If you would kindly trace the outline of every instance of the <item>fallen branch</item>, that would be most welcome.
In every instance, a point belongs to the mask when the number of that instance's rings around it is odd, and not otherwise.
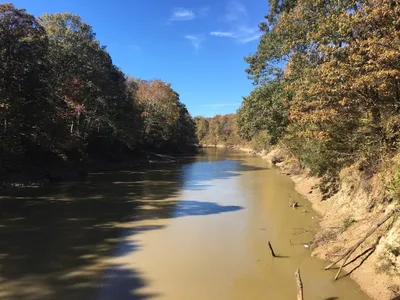
[[[273,257],[276,257],[275,253],[270,242],[268,240],[268,245],[270,250]]]
[[[296,280],[297,284],[297,300],[303,300],[303,286],[300,274],[300,269],[298,268],[295,273]]]
[[[344,267],[346,267],[346,266],[351,264],[357,260],[359,258],[372,251],[373,252],[377,246],[380,240],[380,238],[378,238],[374,244],[370,247],[358,255],[350,261],[345,264]]]
[[[372,226],[372,227],[355,245],[350,248],[342,255],[335,261],[325,268],[325,270],[329,270],[331,267],[335,265],[343,259],[344,259],[335,277],[336,281],[340,274],[342,269],[353,252],[370,236],[382,225],[388,220],[396,213],[400,211],[400,209],[395,209],[397,210],[393,210]]]

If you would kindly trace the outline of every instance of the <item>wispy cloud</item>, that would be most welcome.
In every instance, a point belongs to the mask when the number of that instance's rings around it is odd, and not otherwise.
[[[202,7],[204,8],[200,8],[197,12],[198,16],[201,17],[207,17],[209,15],[210,7]]]
[[[212,36],[225,37],[234,37],[235,35],[235,33],[233,32],[228,32],[218,31],[214,31],[210,33]]]
[[[261,33],[258,26],[253,26],[249,25],[249,18],[247,10],[244,5],[237,1],[229,1],[226,12],[222,19],[228,24],[229,30],[224,30],[214,31],[210,32],[210,35],[218,37],[226,37],[231,38],[235,40],[240,43],[247,43],[259,39],[261,35]]]
[[[210,33],[210,35],[218,37],[227,37],[232,38],[236,40],[241,43],[247,43],[258,39],[261,35],[260,31],[259,31],[258,27],[249,27],[246,25],[239,25],[230,31],[214,31]]]
[[[126,47],[133,52],[136,53],[142,53],[144,52],[142,48],[139,45],[133,44],[129,45]]]
[[[185,38],[189,41],[190,41],[196,52],[198,52],[201,48],[202,43],[204,40],[204,38],[202,36],[198,35],[186,35]]]
[[[224,17],[225,21],[240,21],[248,18],[248,13],[246,7],[242,4],[236,1],[230,1],[227,7],[227,11]]]
[[[210,9],[210,7],[203,7],[199,9],[195,10],[181,7],[177,7],[172,10],[171,17],[170,15],[169,21],[188,21],[193,20],[197,18],[204,18],[208,16]]]
[[[176,8],[173,10],[169,20],[172,21],[187,21],[192,20],[196,18],[196,15],[192,10],[180,7],[178,8]]]

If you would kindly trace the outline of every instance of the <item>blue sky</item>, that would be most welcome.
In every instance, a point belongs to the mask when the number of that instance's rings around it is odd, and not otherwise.
[[[144,79],[152,79],[157,78],[172,83],[172,87],[180,94],[181,101],[185,103],[193,116],[200,115],[208,116],[235,112],[244,96],[248,95],[253,87],[245,72],[246,64],[242,58],[256,51],[260,34],[257,25],[268,11],[267,0],[141,0],[13,0],[12,3],[19,8],[26,8],[29,13],[38,16],[44,13],[69,12],[80,15],[84,21],[92,26],[102,44],[106,45],[116,65],[127,74]]]

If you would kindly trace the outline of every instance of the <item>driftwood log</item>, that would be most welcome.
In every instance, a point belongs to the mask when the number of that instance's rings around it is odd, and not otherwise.
[[[371,229],[354,245],[350,248],[341,256],[336,260],[326,267],[325,270],[329,270],[331,268],[343,259],[343,261],[335,277],[335,280],[337,280],[341,272],[347,261],[350,257],[353,252],[370,236],[382,225],[388,220],[396,213],[400,212],[400,209],[395,209],[390,212],[373,225]]]
[[[303,295],[303,286],[300,274],[300,269],[298,268],[295,273],[296,280],[297,284],[297,300],[304,300]]]

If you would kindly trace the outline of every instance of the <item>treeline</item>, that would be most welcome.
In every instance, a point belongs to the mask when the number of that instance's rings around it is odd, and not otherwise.
[[[310,168],[315,174],[322,175],[328,173],[334,175],[343,167],[360,161],[360,169],[375,171],[383,158],[392,156],[399,151],[400,143],[400,1],[396,0],[331,1],[319,0],[269,0],[269,10],[264,21],[259,26],[263,33],[256,53],[246,58],[248,65],[247,73],[256,86],[254,91],[245,99],[237,113],[237,132],[241,139],[250,141],[259,135],[268,136],[267,146],[282,140],[299,159],[303,165]]]
[[[238,145],[241,141],[237,133],[236,114],[229,114],[227,115],[217,115],[213,117],[209,118],[198,116],[194,118],[196,126],[196,133],[198,140],[201,145]]]
[[[172,89],[171,85],[159,80],[146,81],[126,76],[113,63],[109,54],[96,38],[91,26],[83,22],[79,16],[67,13],[46,14],[37,18],[29,14],[23,9],[17,9],[11,4],[0,4],[0,173],[3,177],[11,173],[22,173],[46,166],[63,165],[67,166],[80,165],[85,162],[108,161],[120,161],[126,155],[139,155],[142,149],[163,152],[182,152],[196,143],[194,123],[186,108],[179,100],[179,95]]]

